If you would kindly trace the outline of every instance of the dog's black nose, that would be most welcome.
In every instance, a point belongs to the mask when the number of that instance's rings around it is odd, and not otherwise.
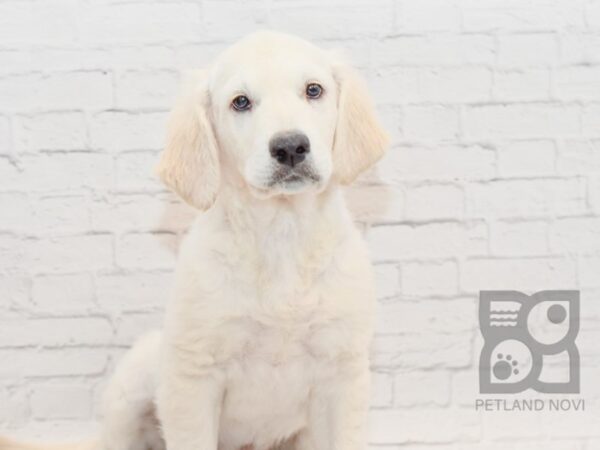
[[[276,159],[279,163],[292,167],[303,162],[310,149],[310,143],[308,137],[303,133],[296,131],[289,131],[278,133],[270,140],[269,147],[271,156]]]

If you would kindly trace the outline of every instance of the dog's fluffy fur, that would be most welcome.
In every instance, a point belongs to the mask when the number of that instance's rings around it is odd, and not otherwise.
[[[277,447],[302,450],[362,450],[366,447],[365,426],[369,387],[369,349],[374,301],[370,263],[365,247],[345,206],[339,185],[349,183],[381,157],[388,140],[378,123],[364,87],[357,75],[333,55],[297,38],[265,31],[250,36],[225,51],[209,70],[196,73],[173,114],[167,144],[157,171],[165,183],[196,208],[207,211],[197,217],[181,247],[172,298],[168,305],[164,331],[144,336],[122,361],[105,395],[103,429],[98,441],[67,448],[110,450],[265,450]],[[269,154],[268,141],[275,132],[295,129],[310,138],[311,150],[304,163],[314,176],[299,183],[272,182],[280,165]],[[230,108],[231,99],[241,92],[253,101],[251,111],[238,112]],[[323,85],[323,98],[307,99],[303,93],[307,82]],[[7,443],[0,443],[1,450],[38,448]]]

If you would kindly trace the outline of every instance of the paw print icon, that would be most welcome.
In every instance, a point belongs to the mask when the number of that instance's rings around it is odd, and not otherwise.
[[[579,353],[575,342],[579,329],[579,291],[558,290],[556,291],[542,291],[530,296],[517,291],[481,291],[480,298],[479,320],[484,342],[480,357],[479,375],[480,393],[518,393],[530,388],[543,393],[578,393],[580,388],[579,375]]]

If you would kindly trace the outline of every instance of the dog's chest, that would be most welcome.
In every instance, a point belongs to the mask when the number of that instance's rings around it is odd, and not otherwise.
[[[306,425],[311,387],[332,370],[333,364],[319,357],[314,354],[314,344],[311,340],[311,327],[306,324],[287,327],[275,326],[271,327],[254,324],[256,328],[246,341],[241,352],[227,363],[227,375],[226,390],[221,419],[224,432],[222,438],[224,448],[235,448],[252,443],[257,450],[266,449],[276,442],[289,437]]]

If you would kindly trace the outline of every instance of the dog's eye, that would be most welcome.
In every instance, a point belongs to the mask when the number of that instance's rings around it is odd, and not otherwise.
[[[252,105],[251,102],[248,97],[247,97],[243,95],[238,95],[233,99],[231,104],[234,109],[238,111],[244,111],[250,109],[251,105]]]
[[[306,86],[306,96],[310,99],[317,99],[322,96],[323,90],[322,86],[316,83],[311,83]]]

